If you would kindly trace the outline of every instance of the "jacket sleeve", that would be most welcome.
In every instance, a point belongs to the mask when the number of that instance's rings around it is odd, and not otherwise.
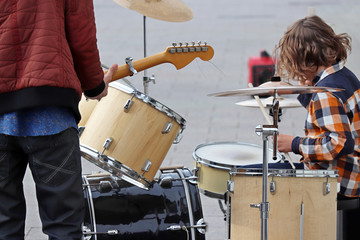
[[[92,97],[101,93],[105,86],[103,80],[104,74],[101,65],[98,48],[97,49],[96,29],[94,12],[93,1],[91,0],[66,0],[65,15],[65,21],[66,35],[73,58],[75,70],[80,81],[82,88],[86,95]]]
[[[305,124],[307,136],[302,138],[296,137],[292,143],[292,150],[301,154],[304,158],[305,162],[309,162],[330,161],[352,152],[354,148],[354,140],[352,136],[350,122],[341,100],[330,93],[317,93],[308,106],[308,116]]]

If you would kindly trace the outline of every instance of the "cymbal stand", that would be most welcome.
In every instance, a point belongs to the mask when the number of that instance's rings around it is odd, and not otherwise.
[[[147,76],[147,71],[145,68],[144,72],[143,81],[144,90],[144,94],[148,95],[148,93],[149,83],[152,82],[155,84],[155,78],[153,74],[151,77]],[[146,16],[143,16],[143,28],[144,46],[144,58],[147,57],[146,40]]]
[[[275,90],[274,94],[273,107],[272,105],[273,111],[273,125],[265,125],[256,127],[256,132],[259,136],[262,135],[263,145],[263,161],[262,172],[263,180],[262,178],[263,183],[262,190],[262,202],[259,204],[250,204],[250,207],[255,208],[259,208],[260,212],[261,222],[261,240],[268,240],[268,220],[270,207],[270,203],[268,201],[268,193],[267,189],[268,183],[268,157],[269,137],[273,136],[274,141],[273,148],[273,159],[276,159],[277,147],[277,143],[276,145],[277,140],[278,128],[278,120],[279,104],[277,91]]]

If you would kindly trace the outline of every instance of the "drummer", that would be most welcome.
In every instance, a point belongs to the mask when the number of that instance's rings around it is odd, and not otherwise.
[[[300,85],[342,88],[344,91],[332,93],[328,92],[300,95],[298,99],[308,112],[305,122],[305,137],[278,134],[278,150],[282,152],[293,152],[302,156],[302,160],[309,169],[316,169],[339,170],[340,191],[338,195],[338,200],[353,200],[360,197],[360,186],[359,161],[360,151],[359,146],[360,124],[360,104],[359,100],[360,90],[360,83],[358,79],[344,64],[351,49],[351,38],[347,33],[338,34],[318,16],[311,16],[297,21],[288,29],[280,40],[278,45],[279,57],[278,71],[283,77],[286,73],[288,78],[298,80]],[[360,216],[360,211],[356,210],[352,212],[353,217]]]

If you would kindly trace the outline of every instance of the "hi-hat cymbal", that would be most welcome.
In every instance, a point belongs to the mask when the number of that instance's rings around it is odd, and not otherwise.
[[[299,101],[297,99],[289,98],[278,97],[279,104],[279,108],[292,108],[301,107],[301,105]],[[240,106],[251,107],[260,107],[255,99],[249,99],[251,100],[240,101],[242,102],[237,102],[236,104]],[[269,97],[264,99],[260,99],[264,107],[268,108],[272,107],[274,97]]]
[[[257,87],[241,89],[232,90],[228,91],[209,94],[209,96],[221,97],[236,96],[250,95],[255,96],[265,96],[274,95],[275,91],[280,95],[295,94],[315,93],[322,92],[334,92],[341,91],[344,89],[336,88],[325,87],[307,86],[294,86],[284,82],[267,82],[262,84]]]
[[[115,2],[124,7],[138,12],[145,16],[153,18],[160,20],[172,22],[183,22],[191,20],[193,17],[193,12],[185,3],[180,0],[114,0]]]

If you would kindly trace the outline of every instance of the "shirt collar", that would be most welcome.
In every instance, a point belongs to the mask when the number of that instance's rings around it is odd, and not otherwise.
[[[344,63],[345,62],[341,61],[337,63],[328,68],[323,70],[319,72],[313,80],[314,85],[316,86],[322,80],[327,76],[336,72],[340,70],[344,67]],[[306,108],[306,106],[310,103],[312,96],[312,94],[300,94],[298,97],[299,102]]]
[[[337,63],[328,68],[325,69],[319,72],[315,78],[314,77],[313,81],[315,84],[315,86],[322,80],[329,75],[330,75],[340,70],[344,67],[344,63],[345,62],[341,61]]]

